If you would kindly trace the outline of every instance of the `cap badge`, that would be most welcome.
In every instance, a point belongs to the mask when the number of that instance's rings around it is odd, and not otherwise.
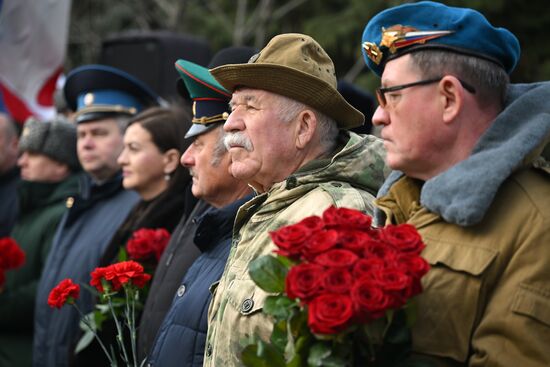
[[[396,25],[386,28],[382,27],[382,35],[380,43],[380,47],[386,47],[392,54],[396,53],[398,49],[415,44],[423,44],[429,40],[438,38],[455,32],[447,30],[435,31],[421,31],[411,26]],[[363,47],[367,55],[372,61],[378,65],[382,61],[383,53],[375,43],[368,42],[364,42]]]
[[[85,105],[85,106],[89,106],[93,104],[94,100],[94,94],[92,93],[87,93],[84,97],[83,101]]]

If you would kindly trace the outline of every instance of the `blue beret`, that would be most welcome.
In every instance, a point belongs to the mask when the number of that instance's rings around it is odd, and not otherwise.
[[[107,116],[117,114],[134,115],[148,107],[161,104],[161,98],[144,83],[126,72],[109,66],[101,65],[87,65],[75,69],[69,73],[64,87],[64,91],[67,102],[71,109],[76,112],[75,117],[77,123],[103,118]]]
[[[474,10],[466,8],[450,7],[442,4],[429,1],[405,4],[384,10],[372,18],[367,24],[362,37],[362,48],[364,57],[368,67],[377,75],[381,77],[386,61],[417,50],[432,48],[443,49],[459,53],[483,58],[494,62],[504,68],[508,74],[514,70],[520,55],[520,46],[516,37],[506,29],[493,27],[482,14]]]

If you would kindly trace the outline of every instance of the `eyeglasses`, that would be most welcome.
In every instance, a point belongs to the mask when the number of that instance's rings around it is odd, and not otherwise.
[[[376,88],[376,94],[379,105],[383,108],[385,108],[387,104],[387,99],[386,101],[385,93],[397,91],[416,86],[426,85],[438,82],[442,80],[444,76],[436,78],[431,79],[423,80],[411,83],[400,85],[384,88]],[[475,94],[476,92],[475,88],[469,84],[459,79],[458,79],[462,86],[470,93]]]

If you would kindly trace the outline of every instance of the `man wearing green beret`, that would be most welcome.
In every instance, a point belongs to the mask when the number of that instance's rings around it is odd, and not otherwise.
[[[334,66],[331,59],[318,43],[310,37],[302,34],[284,34],[275,37],[246,64],[220,66],[210,71],[222,86],[233,93],[230,104],[232,111],[224,126],[226,133],[225,143],[231,158],[230,172],[234,177],[247,182],[258,194],[238,210],[233,233],[233,246],[223,274],[215,291],[209,312],[209,323],[204,366],[240,366],[241,340],[255,334],[265,340],[269,339],[274,324],[261,310],[268,295],[251,281],[248,271],[248,264],[257,257],[271,253],[275,249],[268,233],[282,226],[297,222],[307,216],[318,215],[332,205],[357,209],[372,214],[374,195],[384,178],[384,158],[381,140],[371,136],[361,137],[346,130],[363,124],[364,116],[345,101],[338,91]]]
[[[377,219],[380,224],[409,223],[417,227],[427,246],[422,254],[432,266],[423,280],[424,291],[417,298],[418,317],[412,331],[413,352],[420,358],[429,360],[440,366],[550,366],[550,259],[548,252],[550,241],[550,164],[540,155],[550,136],[550,83],[509,85],[509,76],[519,59],[520,49],[517,38],[506,29],[493,27],[482,14],[471,9],[450,7],[435,2],[419,2],[387,9],[369,20],[363,35],[363,50],[368,67],[381,78],[381,87],[377,91],[379,105],[373,117],[373,123],[380,127],[387,153],[387,163],[394,170],[379,192]]]

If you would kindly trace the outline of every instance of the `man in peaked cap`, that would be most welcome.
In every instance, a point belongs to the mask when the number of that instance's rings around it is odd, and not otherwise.
[[[232,226],[237,208],[245,201],[244,197],[250,193],[249,186],[231,176],[228,171],[229,157],[223,143],[224,133],[222,127],[228,115],[230,95],[210,74],[208,69],[185,60],[178,60],[175,66],[181,77],[178,81],[178,92],[193,101],[193,124],[185,136],[193,142],[182,156],[181,163],[188,168],[193,178],[191,189],[193,196],[200,199],[189,216],[182,218],[160,260],[154,276],[139,328],[138,343],[140,359],[148,355],[148,363],[153,366],[202,366],[207,325],[206,313],[210,298],[209,288],[221,275],[229,250]],[[231,47],[220,50],[211,60],[209,68],[229,63],[245,62],[257,51],[248,47]]]
[[[387,164],[395,170],[378,193],[378,223],[409,223],[417,227],[427,246],[422,254],[432,266],[423,280],[424,292],[417,297],[417,319],[412,330],[412,349],[417,357],[429,360],[440,366],[550,366],[548,300],[550,277],[550,259],[547,255],[550,242],[550,189],[549,163],[540,154],[550,137],[549,105],[550,85],[546,83],[527,85],[509,85],[509,75],[517,63],[520,54],[519,41],[506,29],[493,27],[480,13],[471,9],[450,7],[435,2],[419,2],[387,9],[371,19],[364,30],[362,44],[366,62],[370,69],[381,77],[381,87],[376,91],[379,103],[372,122],[380,127],[387,153]]]
[[[76,112],[74,116],[77,132],[77,151],[80,164],[87,175],[82,181],[80,194],[67,200],[67,210],[59,224],[38,290],[35,314],[35,329],[33,359],[33,366],[68,366],[79,334],[79,314],[71,306],[56,311],[46,306],[49,293],[62,279],[71,278],[75,283],[89,284],[90,273],[99,263],[100,258],[114,233],[140,198],[135,192],[125,191],[122,186],[122,178],[117,158],[123,147],[123,136],[127,119],[149,106],[158,105],[160,100],[145,84],[121,70],[101,65],[86,65],[73,70],[67,77],[64,92],[68,104]],[[94,297],[91,293],[84,290],[77,302],[81,311],[87,313],[92,310]]]
[[[248,183],[259,194],[239,209],[234,230],[233,247],[224,272],[216,289],[209,313],[209,325],[204,366],[240,366],[241,340],[255,334],[268,341],[273,325],[272,321],[261,311],[267,294],[253,283],[248,273],[248,264],[261,255],[270,254],[274,249],[268,233],[284,225],[297,222],[307,216],[319,215],[331,205],[353,208],[372,214],[374,195],[384,178],[384,166],[381,142],[373,136],[361,137],[345,130],[363,124],[364,116],[347,102],[338,91],[334,66],[329,56],[313,38],[300,34],[283,34],[273,38],[265,47],[246,64],[221,66],[210,71],[221,85],[232,92],[231,106],[232,111],[224,126],[226,133],[225,143],[231,157],[230,171],[233,176]]]
[[[23,249],[26,260],[23,267],[7,273],[5,290],[0,293],[0,366],[30,366],[32,362],[31,354],[33,339],[33,330],[32,315],[34,311],[37,285],[57,226],[65,210],[66,197],[75,195],[78,191],[78,172],[80,168],[76,153],[76,129],[74,125],[61,118],[43,122],[31,118],[25,122],[19,142],[20,156],[17,163],[21,169],[21,181],[16,189],[19,203],[19,214],[10,235]]]

